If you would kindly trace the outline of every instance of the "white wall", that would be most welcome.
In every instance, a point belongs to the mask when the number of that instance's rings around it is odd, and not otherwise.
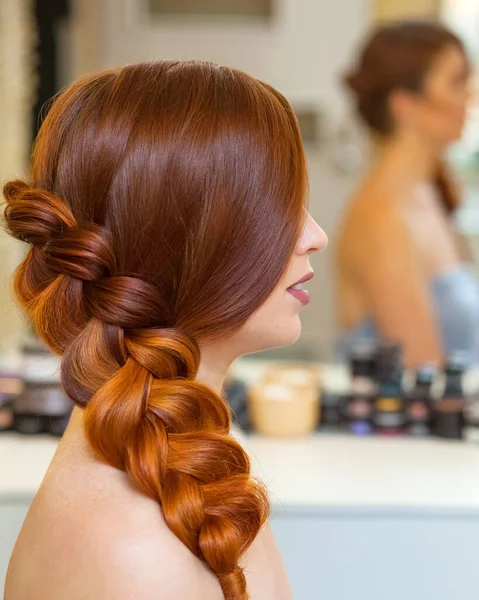
[[[317,105],[323,110],[326,129],[331,132],[348,111],[344,93],[338,80],[352,55],[354,47],[367,28],[370,14],[369,0],[277,0],[277,15],[271,22],[242,20],[233,23],[224,20],[210,21],[188,21],[172,18],[150,18],[142,8],[147,2],[136,0],[77,0],[76,48],[74,54],[75,75],[87,70],[151,59],[170,58],[214,60],[244,70],[276,87],[293,102]],[[340,174],[333,164],[330,145],[326,144],[308,150],[311,184],[311,213],[333,238],[351,186],[357,176]],[[305,314],[302,344],[314,346],[322,357],[328,354],[334,337],[333,288],[330,264],[331,252],[314,260],[317,273],[312,290],[316,298]]]
[[[338,95],[334,90],[334,82],[339,68],[351,52],[351,45],[363,31],[368,14],[366,0],[276,0],[277,16],[270,22],[243,20],[236,23],[224,20],[208,21],[150,17],[140,7],[146,3],[136,0],[102,0],[104,21],[102,63],[113,65],[148,59],[171,58],[215,60],[243,70],[270,83],[287,95],[312,95],[336,103]]]

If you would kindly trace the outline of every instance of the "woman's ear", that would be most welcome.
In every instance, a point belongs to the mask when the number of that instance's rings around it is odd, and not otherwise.
[[[390,92],[388,103],[389,113],[391,116],[393,127],[406,127],[416,122],[418,117],[419,103],[419,98],[417,93],[398,88]]]

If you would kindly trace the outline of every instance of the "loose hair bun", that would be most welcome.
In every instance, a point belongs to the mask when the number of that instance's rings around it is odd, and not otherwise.
[[[349,89],[357,95],[359,94],[362,89],[362,78],[360,73],[354,71],[344,76],[343,81],[347,88]]]

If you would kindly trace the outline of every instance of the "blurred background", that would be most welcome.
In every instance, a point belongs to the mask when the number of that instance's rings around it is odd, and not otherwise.
[[[41,107],[59,89],[82,74],[108,66],[159,58],[193,58],[211,60],[242,69],[278,88],[293,104],[301,123],[310,167],[312,213],[334,242],[343,213],[353,190],[369,163],[365,130],[355,117],[355,110],[341,81],[367,33],[375,23],[406,17],[439,18],[458,32],[468,47],[473,63],[479,59],[477,35],[478,11],[474,0],[340,0],[333,3],[309,0],[207,0],[42,0],[1,0],[1,29],[2,127],[0,175],[3,180],[18,174],[26,167],[32,138],[37,128]],[[330,360],[337,335],[332,264],[334,252],[327,252],[315,262],[317,276],[312,284],[313,301],[304,313],[304,331],[300,343],[285,353]],[[453,160],[465,185],[463,211],[457,217],[460,225],[474,239],[479,223],[475,210],[479,203],[477,187],[479,109],[471,109],[463,140],[452,151]],[[1,237],[1,346],[7,353],[23,322],[11,304],[7,280],[18,257],[16,243]]]
[[[60,89],[82,74],[106,67],[162,58],[211,60],[241,69],[275,87],[289,99],[298,117],[309,164],[311,213],[331,239],[331,248],[314,259],[315,277],[309,285],[313,300],[303,313],[303,335],[295,346],[241,362],[232,371],[227,390],[247,447],[258,460],[258,470],[273,487],[274,525],[297,599],[404,599],[456,600],[475,595],[479,542],[479,407],[476,395],[478,374],[455,355],[444,365],[414,364],[415,370],[404,373],[400,350],[393,344],[352,349],[347,357],[337,355],[340,332],[335,245],[353,195],[373,162],[374,145],[342,81],[357,61],[359,51],[372,27],[403,19],[427,19],[442,23],[459,35],[469,55],[472,87],[479,64],[479,4],[478,0],[175,0],[0,0],[0,177],[2,181],[27,173],[31,147],[45,103]],[[14,541],[30,501],[55,449],[55,438],[26,436],[35,433],[61,434],[68,419],[68,401],[60,395],[56,360],[39,347],[11,298],[10,280],[23,248],[1,232],[0,237],[0,369],[2,376],[0,426],[6,433],[0,439],[0,587]],[[472,90],[462,138],[444,151],[461,194],[461,204],[451,217],[451,228],[466,240],[474,270],[479,259],[479,104]],[[44,412],[48,421],[38,420],[45,405],[55,407]],[[457,399],[456,405],[436,404],[444,400]],[[374,421],[372,410],[384,416]],[[323,435],[309,435],[319,427]]]

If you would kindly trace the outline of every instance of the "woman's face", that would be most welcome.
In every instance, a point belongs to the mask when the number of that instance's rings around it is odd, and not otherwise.
[[[410,102],[402,116],[408,125],[418,130],[421,135],[426,136],[434,143],[442,147],[457,140],[461,137],[466,115],[468,99],[470,94],[469,83],[469,68],[463,52],[455,46],[451,45],[440,52],[437,56],[425,80],[421,95],[413,94],[409,95]]]
[[[248,320],[229,342],[234,348],[234,354],[238,356],[243,354],[255,352],[275,347],[290,345],[297,340],[301,332],[300,312],[309,303],[310,297],[306,289],[308,280],[312,279],[313,273],[310,263],[310,256],[314,253],[321,251],[327,246],[328,239],[325,233],[308,213],[300,238],[297,243],[293,256],[283,277],[279,284],[267,300]]]

